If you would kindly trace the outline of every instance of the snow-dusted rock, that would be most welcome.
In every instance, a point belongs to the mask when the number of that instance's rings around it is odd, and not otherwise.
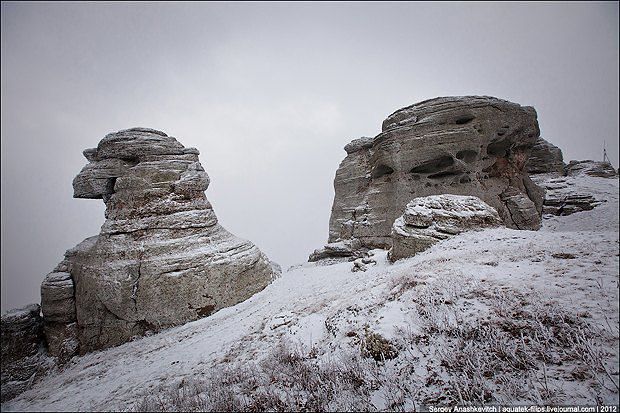
[[[59,357],[59,361],[63,362],[76,352],[79,343],[77,335],[76,314],[74,285],[70,273],[64,272],[52,272],[46,276],[41,286],[41,304],[43,311],[45,340],[49,353]]]
[[[549,215],[562,216],[570,215],[577,212],[593,210],[596,206],[608,201],[599,198],[581,185],[575,185],[575,177],[568,176],[564,177],[559,177],[553,173],[548,174],[534,175],[533,179],[536,183],[545,189],[545,196],[543,208],[543,216],[548,217]]]
[[[476,196],[496,209],[505,225],[512,228],[534,230],[540,228],[543,197],[543,191],[529,179],[525,166],[530,152],[540,136],[536,112],[533,108],[490,97],[469,96],[436,98],[398,110],[383,122],[382,132],[375,137],[354,140],[345,147],[347,155],[337,170],[334,183],[335,195],[331,216],[328,243],[339,239],[356,238],[367,248],[389,248],[391,244],[390,232],[392,224],[412,198],[447,193]]]
[[[356,239],[339,239],[334,242],[326,244],[323,248],[315,250],[309,257],[309,262],[312,262],[330,258],[338,259],[343,258],[349,260],[353,260],[360,256],[362,252],[360,250],[362,246],[361,242]]]
[[[526,166],[527,172],[530,174],[551,173],[555,173],[559,175],[564,175],[564,170],[563,155],[561,149],[552,144],[541,137],[539,137],[531,150]]]
[[[46,276],[41,286],[41,300],[43,309],[43,313],[46,322],[56,322],[69,323],[75,321],[75,298],[73,281],[70,274],[65,272],[52,272]]]
[[[502,226],[502,222],[496,210],[476,197],[445,194],[416,198],[408,203],[402,216],[396,219],[392,227],[392,246],[387,257],[392,261],[412,256],[428,248],[437,242],[443,240],[467,230],[481,228]]]
[[[33,377],[41,367],[38,353],[42,343],[42,321],[40,315],[40,307],[35,303],[22,308],[12,310],[2,315],[1,320],[1,402],[9,400],[29,387],[32,382]]]
[[[31,304],[22,308],[10,310],[1,316],[1,348],[2,354],[1,361],[3,374],[4,373],[6,364],[14,362],[24,357],[37,353],[41,339],[41,327],[40,306],[37,304]]]
[[[250,242],[236,237],[221,227],[211,206],[204,193],[209,184],[209,178],[199,162],[197,149],[185,147],[174,138],[156,130],[136,128],[110,134],[103,138],[97,148],[83,151],[89,162],[73,181],[74,197],[102,199],[106,205],[106,220],[98,236],[87,239],[65,254],[65,258],[42,284],[42,301],[46,336],[50,355],[69,357],[77,351],[81,353],[118,345],[138,336],[207,316],[220,309],[243,301],[269,284],[276,273],[275,268],[261,251]]]
[[[576,159],[569,162],[566,168],[566,176],[578,176],[583,174],[591,176],[608,178],[617,177],[618,173],[609,162],[605,162],[588,160],[577,161]]]

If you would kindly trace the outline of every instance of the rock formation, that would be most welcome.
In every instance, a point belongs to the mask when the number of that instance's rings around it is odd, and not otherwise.
[[[43,356],[41,351],[43,342],[42,321],[40,315],[40,307],[35,303],[22,308],[12,310],[2,315],[1,322],[1,402],[11,399],[28,388],[35,379],[37,375],[45,370],[46,364],[42,361]]]
[[[46,276],[41,286],[41,305],[43,309],[44,319],[44,330],[49,353],[58,357],[61,363],[65,361],[77,352],[79,345],[76,318],[75,293],[74,282],[70,273],[66,272],[52,272]]]
[[[612,178],[618,176],[618,173],[609,162],[587,160],[577,161],[572,159],[566,167],[566,176],[578,176],[583,174],[595,177]]]
[[[204,193],[209,184],[209,178],[199,162],[197,149],[185,147],[174,138],[155,130],[136,128],[107,135],[99,143],[97,148],[84,150],[84,154],[89,162],[73,181],[74,197],[101,199],[106,203],[105,221],[98,236],[89,238],[66,252],[64,260],[45,279],[41,287],[45,334],[49,352],[55,356],[66,356],[114,346],[151,331],[156,331],[207,316],[224,307],[231,306],[248,298],[268,285],[276,274],[268,258],[251,242],[237,238],[220,226],[213,210]]]
[[[551,215],[560,216],[564,216],[583,211],[588,211],[607,201],[603,199],[597,199],[593,194],[583,190],[574,188],[574,180],[570,177],[558,176],[555,174],[541,174],[531,177],[537,184],[545,189],[545,197],[543,207],[543,217],[547,217]]]
[[[416,198],[407,204],[403,215],[396,219],[392,227],[392,247],[387,255],[391,261],[413,256],[417,253],[427,249],[437,242],[451,237],[467,230],[501,226],[502,222],[496,210],[474,196],[462,196],[445,194]]]
[[[338,168],[334,182],[335,194],[331,217],[328,242],[332,243],[344,239],[359,239],[364,248],[390,248],[392,224],[412,198],[446,193],[477,196],[496,209],[506,226],[513,228],[535,230],[540,227],[544,191],[531,181],[525,169],[529,153],[539,137],[539,130],[536,113],[533,108],[490,97],[445,97],[425,101],[396,111],[383,122],[382,132],[374,138],[356,139],[344,147],[347,155]]]
[[[600,162],[588,160],[582,161],[571,160],[568,165],[564,164],[561,150],[540,137],[532,149],[526,165],[528,172],[532,175],[532,179],[536,184],[545,189],[545,196],[543,204],[543,216],[564,216],[578,212],[591,210],[602,203],[607,202],[603,199],[598,199],[592,194],[581,189],[577,190],[573,187],[574,183],[571,178],[576,176],[585,175],[596,177],[610,178],[618,176],[616,170],[607,162]]]
[[[532,148],[526,165],[526,169],[529,174],[552,173],[556,173],[560,175],[564,175],[564,168],[563,155],[561,149],[550,143],[543,138],[539,137]]]
[[[322,248],[314,250],[314,251],[309,257],[309,262],[313,262],[326,259],[331,259],[335,262],[340,261],[351,261],[361,257],[364,253],[361,242],[357,239],[346,239],[344,240],[339,240],[335,242],[327,244]]]

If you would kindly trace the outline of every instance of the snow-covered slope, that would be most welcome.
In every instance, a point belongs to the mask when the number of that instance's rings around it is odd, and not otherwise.
[[[618,179],[580,177],[574,179],[573,189],[586,191],[608,201],[590,211],[546,219],[540,232],[493,229],[461,234],[409,259],[389,264],[384,251],[373,251],[377,264],[365,271],[351,272],[351,262],[325,266],[308,263],[289,269],[274,283],[245,302],[198,321],[113,348],[76,358],[61,371],[54,371],[21,396],[1,406],[3,411],[72,410],[132,410],[147,395],[167,394],[185,383],[209,381],[228,371],[255,365],[252,393],[264,391],[265,383],[273,383],[280,395],[284,394],[264,361],[284,344],[297,349],[306,363],[328,363],[348,357],[361,359],[360,385],[368,399],[327,398],[324,406],[334,409],[365,406],[370,409],[411,409],[421,403],[483,402],[581,404],[618,403],[618,280],[619,262]],[[397,357],[376,363],[367,357],[370,341],[381,342],[398,352]],[[160,397],[160,407],[169,403]],[[272,378],[260,382],[261,375]],[[234,385],[243,386],[241,378]]]

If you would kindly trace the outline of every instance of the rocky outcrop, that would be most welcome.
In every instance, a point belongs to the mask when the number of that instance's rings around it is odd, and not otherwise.
[[[313,262],[326,259],[331,259],[343,261],[352,261],[359,257],[363,254],[361,241],[354,239],[344,239],[346,240],[341,240],[331,243],[326,244],[323,248],[315,250],[309,257],[309,262]]]
[[[570,177],[559,177],[555,174],[544,174],[534,176],[533,179],[536,183],[545,189],[545,198],[543,208],[543,216],[564,216],[579,212],[592,210],[597,206],[607,201],[604,199],[597,199],[593,194],[586,191],[582,188],[576,190],[574,179]]]
[[[407,204],[403,215],[396,219],[392,227],[392,247],[388,253],[388,258],[392,261],[412,256],[429,248],[434,244],[467,230],[501,226],[502,222],[496,210],[474,196],[442,195],[415,198]]]
[[[75,295],[73,280],[70,273],[66,272],[52,272],[46,276],[41,286],[41,305],[43,309],[45,337],[49,353],[58,357],[61,363],[67,361],[72,355],[76,354],[79,346],[79,342],[77,334]]]
[[[566,166],[566,176],[572,176],[587,175],[596,177],[611,178],[617,177],[618,173],[609,162],[586,160],[579,161],[573,160]]]
[[[374,138],[356,139],[345,147],[347,155],[338,168],[334,182],[335,196],[330,220],[329,243],[347,239],[358,239],[366,248],[389,248],[392,242],[390,237],[392,224],[412,198],[446,193],[477,196],[496,209],[503,222],[510,228],[537,230],[540,226],[544,191],[531,181],[525,168],[528,156],[540,135],[536,113],[533,108],[490,97],[475,97],[450,97],[428,100],[396,111],[383,122],[382,132]]]
[[[526,165],[526,169],[529,174],[552,173],[556,173],[560,175],[564,175],[564,166],[562,150],[539,136],[532,148]]]
[[[42,322],[40,315],[40,307],[35,303],[22,308],[12,310],[2,315],[1,320],[1,402],[7,401],[29,388],[38,375],[44,373],[46,364],[41,361],[43,357],[41,351],[43,345]]]
[[[534,182],[545,190],[545,196],[543,204],[543,216],[561,216],[570,215],[577,212],[589,211],[607,200],[597,198],[582,188],[577,191],[574,187],[573,177],[586,175],[594,177],[611,178],[619,176],[617,172],[610,163],[590,160],[579,161],[573,160],[567,165],[563,163],[562,150],[543,139],[539,138],[532,148],[526,167]]]
[[[198,150],[186,148],[174,138],[156,130],[136,128],[106,135],[96,148],[83,151],[88,163],[73,181],[75,198],[103,199],[106,205],[105,221],[98,236],[89,238],[66,252],[64,260],[46,277],[41,289],[45,334],[50,354],[64,357],[117,345],[139,336],[207,316],[220,309],[245,300],[268,285],[276,273],[267,257],[251,242],[236,237],[220,226],[212,208],[204,193],[209,184],[209,178],[198,160]]]

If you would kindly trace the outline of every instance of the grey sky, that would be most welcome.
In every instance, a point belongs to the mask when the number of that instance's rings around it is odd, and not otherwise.
[[[104,220],[102,200],[72,200],[71,181],[86,162],[80,151],[95,146],[106,133],[135,126],[158,128],[201,151],[200,160],[213,181],[207,193],[222,224],[235,234],[253,241],[274,260],[286,266],[305,260],[311,251],[326,242],[335,170],[345,154],[342,147],[353,138],[378,134],[382,120],[395,109],[436,96],[479,94],[490,95],[536,107],[543,136],[563,149],[566,159],[601,159],[604,139],[613,164],[618,167],[618,3],[523,4],[457,3],[263,3],[153,4],[141,3],[31,4],[2,2],[2,112],[1,116],[2,310],[39,300],[39,282],[62,258],[63,252],[88,236],[97,234]]]

